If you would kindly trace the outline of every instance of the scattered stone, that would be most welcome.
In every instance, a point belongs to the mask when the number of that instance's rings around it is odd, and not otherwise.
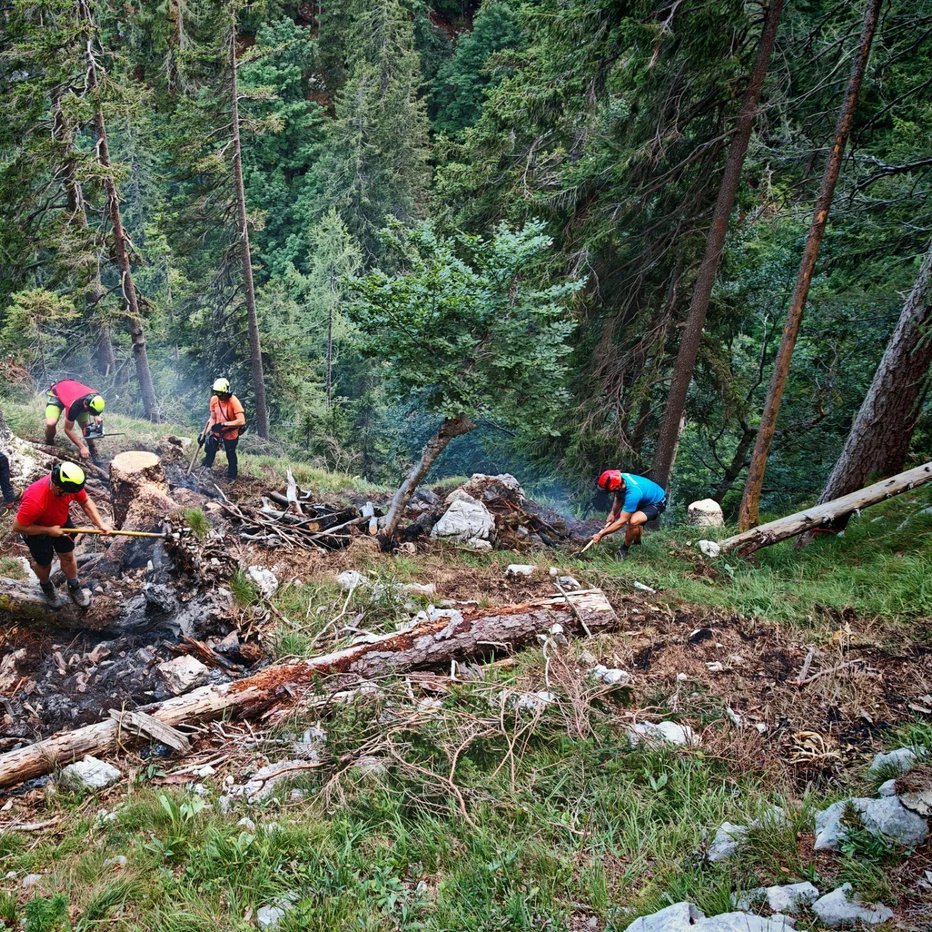
[[[746,839],[748,832],[748,827],[744,825],[731,823],[726,821],[719,827],[713,840],[708,849],[706,856],[710,862],[717,863],[727,860],[734,856]]]
[[[201,783],[196,783],[191,785],[190,786],[190,791],[195,795],[202,798],[207,798],[209,795],[209,790]]]
[[[303,790],[295,788],[290,791],[289,797],[290,801],[295,802],[299,802],[303,800],[307,797],[307,793]]]
[[[182,655],[158,664],[157,668],[168,688],[174,695],[179,695],[203,684],[208,677],[209,671],[205,665],[195,658],[189,655]]]
[[[656,594],[657,590],[649,586],[638,581],[634,581],[632,584],[634,588],[649,594]]]
[[[716,542],[704,539],[699,541],[698,544],[700,551],[706,556],[713,559],[719,557],[721,553],[721,546]]]
[[[693,903],[681,902],[672,905],[652,914],[638,918],[627,927],[626,932],[679,932],[694,925],[706,917]]]
[[[788,917],[780,915],[767,918],[749,913],[737,911],[703,919],[692,927],[699,932],[792,932],[795,927],[794,921]]]
[[[596,665],[597,657],[587,650],[583,650],[579,656],[579,661],[580,663],[589,667]]]
[[[520,564],[510,564],[506,567],[505,574],[508,577],[531,577],[536,573],[537,569],[536,565]]]
[[[436,585],[433,583],[426,584],[412,583],[401,585],[401,589],[405,594],[416,595],[432,595],[436,594]]]
[[[712,673],[717,673],[724,672],[726,668],[722,662],[716,661],[714,662],[707,662],[706,665],[708,671]]]
[[[619,685],[623,685],[630,681],[632,677],[630,673],[621,669],[615,668],[608,668],[602,665],[597,665],[589,671],[594,677],[606,685],[612,686]]]
[[[22,890],[25,892],[31,891],[42,879],[42,874],[27,874],[22,880],[20,885]]]
[[[802,908],[809,906],[819,898],[819,890],[809,881],[800,883],[756,888],[739,897],[732,899],[737,908],[746,911],[755,908],[765,901],[772,912],[794,914]]]
[[[712,499],[705,499],[693,502],[688,507],[687,523],[691,526],[698,527],[724,527],[724,516],[720,505]]]
[[[565,590],[570,591],[577,591],[582,589],[582,584],[573,576],[565,575],[567,576],[560,576],[556,578],[556,585]]]
[[[743,727],[744,722],[742,716],[735,711],[730,706],[726,706],[726,715],[735,727]]]
[[[288,911],[286,907],[275,905],[277,906],[264,906],[259,908],[256,915],[256,920],[259,928],[263,930],[272,930],[276,929]]]
[[[836,850],[846,834],[845,814],[849,809],[858,814],[862,825],[873,834],[906,847],[914,847],[924,842],[929,834],[926,820],[903,806],[897,797],[885,796],[878,799],[854,798],[837,802],[816,814],[816,834],[814,850]]]
[[[494,532],[494,518],[485,505],[463,492],[459,497],[455,499],[431,531],[431,538],[462,543],[474,549],[491,549],[490,540]]]
[[[878,795],[881,797],[892,797],[897,795],[896,788],[896,778],[887,781],[880,785],[878,789]]]
[[[237,823],[237,827],[241,827],[247,832],[251,834],[256,834],[256,824],[249,817],[242,817]]]
[[[104,862],[104,868],[111,868],[124,869],[128,863],[128,858],[123,855],[119,855],[106,859]]]
[[[308,767],[308,762],[304,760],[283,760],[268,765],[256,771],[245,784],[231,786],[229,797],[245,797],[250,804],[267,799],[272,795],[278,785],[307,771]],[[224,811],[222,803],[218,800],[221,810]]]
[[[368,584],[367,577],[356,571],[351,570],[340,573],[336,577],[336,584],[344,591],[350,591]]]
[[[823,924],[831,928],[845,928],[861,922],[872,925],[886,922],[894,916],[892,910],[881,904],[862,904],[858,896],[854,894],[851,883],[847,883],[817,900],[812,906],[813,911]]]
[[[194,771],[195,776],[205,779],[216,774],[216,769],[210,765],[206,765]]]
[[[557,567],[551,566],[548,572],[550,577],[557,577],[561,575],[562,571]]]
[[[110,764],[88,755],[82,760],[66,766],[61,773],[61,781],[80,788],[95,789],[102,789],[120,779],[122,775],[120,770]]]
[[[276,575],[270,570],[261,566],[251,565],[247,571],[247,576],[254,584],[264,598],[271,599],[279,589],[279,581]]]
[[[658,723],[638,723],[628,730],[629,741],[633,744],[637,744],[643,741],[649,743],[666,743],[681,746],[697,744],[698,742],[691,728],[673,721],[665,721]]]
[[[305,760],[314,761],[320,760],[320,754],[327,739],[326,731],[320,725],[315,725],[305,730],[300,740],[295,742],[292,747],[294,755]]]
[[[882,754],[876,754],[868,770],[869,776],[876,776],[893,773],[900,774],[907,772],[918,762],[927,755],[926,749],[919,749],[918,753],[912,748],[904,747]]]
[[[518,693],[513,695],[510,700],[512,706],[520,711],[528,711],[532,712],[541,711],[557,700],[556,695],[548,691],[540,691],[535,693]]]

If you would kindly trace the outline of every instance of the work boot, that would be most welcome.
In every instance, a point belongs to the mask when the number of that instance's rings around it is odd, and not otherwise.
[[[76,581],[68,580],[68,591],[71,598],[75,604],[82,608],[87,608],[91,603],[91,597],[89,591],[85,589]]]
[[[40,582],[40,587],[47,602],[50,607],[57,607],[60,603],[59,597],[54,585],[49,581]]]
[[[56,434],[56,425],[45,425],[45,438],[46,444],[50,445],[54,445],[55,438]]]

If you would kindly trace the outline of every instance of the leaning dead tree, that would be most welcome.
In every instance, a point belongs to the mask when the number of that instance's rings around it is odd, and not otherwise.
[[[521,605],[472,612],[427,621],[410,628],[377,637],[316,658],[270,666],[254,676],[217,686],[206,686],[142,710],[160,724],[174,728],[215,718],[223,714],[254,715],[274,705],[294,704],[313,691],[322,677],[333,674],[354,674],[364,678],[450,663],[451,659],[513,649],[551,631],[557,623],[566,631],[589,633],[609,629],[617,623],[618,617],[601,589],[592,589],[556,596]],[[133,738],[115,718],[48,738],[0,756],[0,787],[18,783],[90,754],[104,754]]]
[[[836,499],[762,525],[721,541],[718,545],[723,553],[731,551],[743,556],[756,550],[814,529],[834,526],[836,522],[857,510],[877,503],[923,485],[932,480],[932,461],[920,466]]]

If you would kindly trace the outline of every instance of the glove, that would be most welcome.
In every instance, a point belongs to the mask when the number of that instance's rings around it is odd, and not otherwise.
[[[206,436],[204,431],[198,435],[197,440],[197,444],[199,448],[204,445],[206,441]]]

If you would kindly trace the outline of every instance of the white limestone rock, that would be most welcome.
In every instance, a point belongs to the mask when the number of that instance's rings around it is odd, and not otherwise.
[[[774,913],[794,915],[802,908],[809,906],[819,898],[819,891],[810,881],[800,883],[756,888],[733,900],[737,908],[743,910],[750,910],[765,902]]]
[[[774,916],[768,918],[741,911],[737,911],[706,918],[697,923],[692,927],[698,932],[790,932],[796,928],[793,920],[785,916]]]
[[[712,559],[717,558],[721,553],[721,547],[717,542],[709,540],[700,540],[698,543],[700,550],[704,555]]]
[[[854,926],[859,923],[874,925],[889,921],[893,916],[892,910],[881,904],[862,904],[859,897],[854,893],[851,883],[847,883],[834,891],[818,899],[812,906],[812,910],[823,924],[830,928],[845,928]]]
[[[531,577],[535,575],[537,571],[537,566],[528,564],[509,564],[506,568],[505,573],[506,577],[514,578]]]
[[[446,512],[434,526],[431,532],[431,537],[438,540],[460,543],[476,549],[491,549],[490,540],[494,532],[494,518],[484,505],[464,492],[460,497],[454,500]]]
[[[581,583],[573,576],[566,575],[557,577],[555,581],[557,586],[567,591],[577,591],[582,589]]]
[[[594,678],[609,686],[624,685],[628,683],[632,678],[631,674],[624,670],[617,668],[608,668],[600,664],[592,668],[590,672]]]
[[[671,721],[665,721],[658,723],[639,723],[631,727],[628,732],[629,741],[634,745],[644,742],[656,744],[671,744],[679,746],[684,746],[698,744],[695,734],[690,727]]]
[[[686,902],[679,902],[652,914],[638,918],[627,927],[626,932],[679,932],[692,927],[705,918],[704,914],[693,904]]]
[[[850,808],[860,819],[862,825],[874,834],[906,847],[914,847],[924,842],[929,833],[926,820],[903,806],[897,796],[884,796],[878,799],[856,798],[839,801],[816,814],[816,834],[814,850],[836,850],[848,830],[844,822],[846,811]]]
[[[275,573],[268,569],[260,566],[253,565],[248,567],[247,574],[248,578],[252,581],[264,598],[271,599],[279,589],[279,581]]]
[[[208,677],[209,670],[205,665],[195,658],[189,655],[182,655],[160,663],[157,668],[169,690],[177,696],[205,683]]]
[[[894,778],[886,781],[877,788],[878,796],[883,797],[893,797],[897,795],[896,790],[896,779]]]
[[[359,588],[368,584],[368,580],[366,576],[354,570],[350,570],[340,573],[335,577],[337,585],[344,591],[350,591]]]
[[[720,505],[711,498],[692,502],[688,507],[688,525],[696,527],[724,527],[724,517]]]
[[[898,775],[907,772],[918,762],[928,755],[927,749],[921,748],[917,750],[912,748],[904,747],[889,752],[875,755],[868,771],[869,776],[889,775],[894,774]]]
[[[734,856],[745,841],[749,830],[746,825],[732,823],[726,821],[719,827],[713,840],[708,849],[706,856],[710,862],[717,863],[727,860]]]
[[[80,788],[89,789],[102,789],[121,779],[122,775],[120,770],[108,763],[91,756],[86,757],[63,768],[60,778],[61,782]]]

